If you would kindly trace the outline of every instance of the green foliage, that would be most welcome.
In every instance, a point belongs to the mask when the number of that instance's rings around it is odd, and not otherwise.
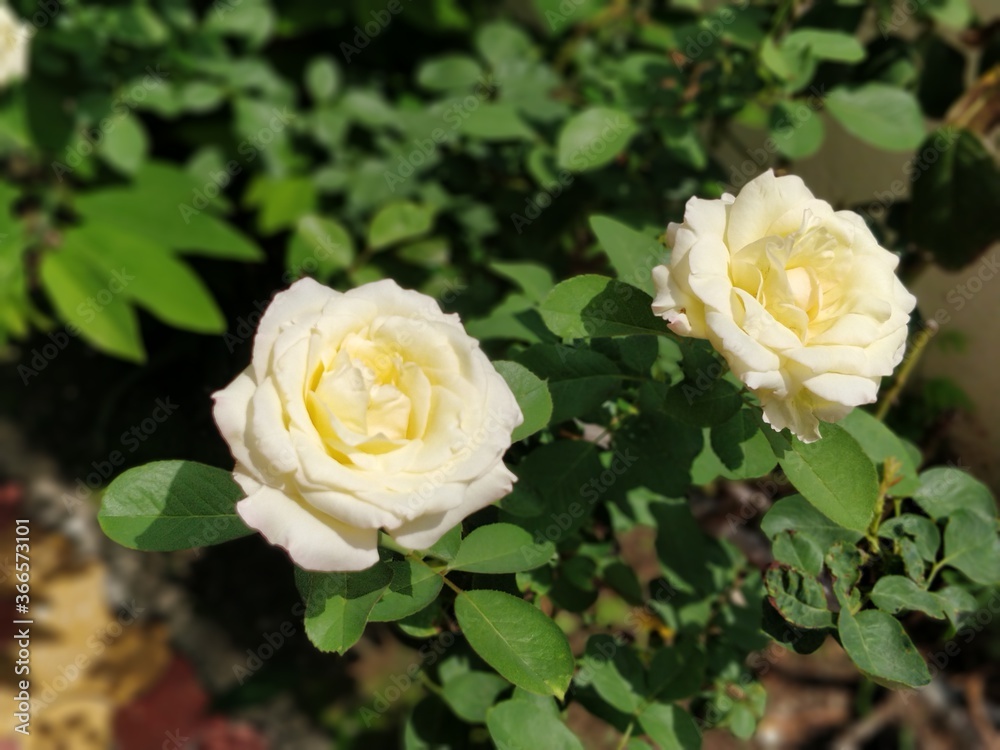
[[[296,569],[295,581],[305,605],[305,630],[311,641],[321,650],[342,654],[359,640],[375,605],[388,589],[396,572],[387,565],[378,564],[368,570],[355,573],[319,573]]]
[[[125,360],[144,361],[143,314],[184,331],[216,336],[226,330],[229,293],[253,272],[237,265],[262,262],[254,277],[271,291],[307,274],[341,290],[385,276],[434,296],[481,341],[526,416],[506,459],[519,480],[509,496],[454,528],[428,550],[404,551],[383,538],[380,563],[360,573],[295,572],[309,638],[322,650],[344,654],[372,622],[388,623],[406,639],[456,638],[452,662],[422,667],[430,695],[415,706],[403,732],[406,748],[461,747],[488,736],[500,748],[582,748],[563,718],[572,702],[631,738],[625,747],[697,748],[702,725],[750,737],[763,711],[764,693],[748,666],[771,637],[806,654],[836,636],[861,670],[884,685],[923,685],[929,676],[908,632],[927,619],[960,628],[982,587],[1000,584],[995,501],[987,488],[954,468],[920,469],[920,452],[873,416],[858,409],[808,446],[761,423],[759,406],[705,343],[676,339],[652,312],[650,269],[668,259],[663,230],[692,196],[714,197],[768,166],[788,167],[821,151],[832,124],[876,150],[934,150],[906,202],[899,194],[876,235],[909,266],[928,252],[944,268],[963,268],[997,237],[997,166],[972,116],[952,117],[965,71],[941,45],[936,23],[960,30],[971,21],[963,2],[920,7],[920,45],[896,35],[886,2],[840,4],[836,12],[780,12],[776,3],[702,11],[698,3],[632,5],[544,0],[508,5],[413,0],[361,46],[354,37],[386,4],[134,2],[67,4],[33,39],[30,79],[0,94],[0,342],[70,323],[93,348]],[[234,512],[241,493],[225,472],[181,461],[127,471],[104,492],[100,520],[108,536],[132,548],[166,551],[217,543],[250,533]],[[773,503],[760,523],[775,560],[763,574],[694,516],[686,498],[757,478]],[[654,541],[651,577],[637,575],[621,553],[643,528]],[[739,125],[770,145],[731,158],[718,150]],[[862,27],[874,16],[884,39],[866,43]],[[929,118],[949,122],[928,136]]]
[[[504,592],[481,589],[458,594],[455,601],[455,614],[465,636],[474,649],[501,675],[519,687],[533,693],[563,698],[571,680],[574,666],[571,652],[565,636],[550,618],[527,602]]]
[[[781,468],[803,496],[827,517],[844,527],[858,531],[867,530],[875,511],[879,490],[877,473],[872,463],[859,444],[847,431],[837,425],[827,424],[822,427],[822,440],[807,444],[794,437],[789,440],[773,433],[768,434]]]
[[[104,492],[98,519],[104,532],[118,543],[130,548],[157,551],[179,550],[224,542],[252,533],[235,514],[235,503],[243,494],[228,472],[200,464],[182,461],[161,461],[130,470],[116,478]]]
[[[995,502],[986,488],[963,472],[939,467],[922,473],[913,492],[900,493],[902,482],[892,483],[893,474],[883,477],[883,485],[900,494],[888,515],[881,504],[866,534],[847,529],[820,515],[798,496],[779,500],[764,518],[761,527],[772,538],[775,563],[765,576],[772,606],[790,624],[808,631],[833,631],[858,667],[875,681],[890,686],[920,686],[930,681],[929,671],[897,616],[916,611],[932,619],[959,621],[978,606],[972,593],[975,584],[997,585],[1000,581],[1000,553]],[[942,587],[937,574],[947,566],[961,572],[967,578]],[[850,421],[866,425],[867,435],[897,438],[886,429],[873,430],[868,417]],[[832,607],[821,577],[828,572],[836,604]],[[913,497],[913,508],[929,513],[904,512],[904,497]],[[896,471],[886,462],[887,472]]]

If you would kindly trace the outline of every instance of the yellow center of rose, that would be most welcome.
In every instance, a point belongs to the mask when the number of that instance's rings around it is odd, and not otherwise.
[[[840,295],[836,291],[838,280],[850,267],[850,249],[845,247],[823,226],[811,225],[808,216],[802,229],[782,237],[770,236],[750,244],[734,254],[731,269],[733,286],[755,298],[769,314],[798,336],[803,343],[808,340],[811,330],[823,323],[832,305]]]
[[[406,360],[396,345],[385,341],[372,340],[363,334],[350,334],[345,338],[329,361],[320,364],[313,378],[311,391],[307,395],[307,404],[313,423],[335,453],[345,454],[348,445],[369,453],[383,453],[419,436],[426,425],[429,384],[420,367]]]

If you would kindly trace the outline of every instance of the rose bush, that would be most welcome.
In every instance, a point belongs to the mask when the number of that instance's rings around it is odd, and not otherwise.
[[[235,477],[248,496],[237,505],[238,514],[272,543],[285,548],[300,567],[314,571],[361,570],[378,562],[378,529],[385,529],[401,546],[426,549],[463,518],[509,493],[514,477],[501,460],[523,415],[508,386],[455,315],[444,315],[433,298],[400,288],[394,281],[379,281],[341,294],[306,278],[276,296],[262,319],[255,340],[252,364],[215,398],[215,419],[236,460]]]
[[[797,176],[776,177],[770,170],[746,185],[736,197],[727,194],[718,200],[691,199],[687,204],[683,223],[668,226],[668,244],[673,247],[669,266],[657,266],[652,273],[658,291],[652,307],[680,335],[706,339],[723,355],[732,370],[761,400],[765,420],[777,430],[788,428],[804,442],[819,440],[819,421],[838,421],[857,405],[874,403],[881,377],[889,375],[904,356],[909,315],[917,302],[895,275],[898,257],[880,246],[862,218],[852,211],[835,211],[827,202],[817,199]]]

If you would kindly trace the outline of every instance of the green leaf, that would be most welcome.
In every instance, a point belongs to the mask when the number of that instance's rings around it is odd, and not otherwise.
[[[442,691],[442,697],[456,715],[463,720],[470,723],[482,723],[486,721],[488,712],[494,704],[497,697],[511,686],[506,680],[491,672],[469,671],[445,682]]]
[[[312,215],[299,218],[295,231],[289,239],[286,256],[286,269],[296,276],[311,275],[322,281],[326,281],[337,272],[348,268],[354,260],[355,249],[353,240],[349,232],[338,222]]]
[[[425,608],[396,622],[396,624],[402,632],[413,638],[422,639],[430,638],[442,632],[441,622],[442,614],[441,601],[435,600]]]
[[[771,429],[767,427],[762,428],[758,417],[747,406],[727,421],[704,430],[705,435],[704,448],[691,467],[692,484],[707,484],[720,476],[730,479],[749,479],[766,475],[776,466],[776,459],[764,430]]]
[[[462,522],[448,530],[437,542],[425,551],[432,556],[440,560],[449,561],[453,559],[460,547],[462,538]]]
[[[854,88],[839,86],[831,91],[825,100],[826,107],[832,116],[841,123],[848,132],[865,142],[888,151],[906,151],[916,148],[925,138],[924,119],[917,101],[911,93],[892,85],[876,82],[870,82]]]
[[[822,439],[808,445],[793,437],[790,442],[776,433],[768,434],[781,468],[800,493],[827,517],[844,527],[863,532],[867,529],[873,517],[879,489],[878,477],[874,466],[855,439],[844,428],[826,422],[822,427]]]
[[[776,560],[798,571],[818,577],[823,569],[823,552],[809,536],[798,533],[792,530],[786,530],[777,534],[773,540],[773,555]]]
[[[808,54],[817,59],[848,63],[857,63],[865,58],[865,50],[861,43],[855,36],[841,31],[812,28],[795,29],[782,40],[782,47],[794,51],[805,50]]]
[[[800,627],[808,629],[818,629],[832,626],[833,620],[827,604],[825,591],[817,579],[812,576],[787,567],[775,566],[768,570],[765,577],[765,583],[771,602],[786,620]]]
[[[651,703],[638,717],[642,731],[654,740],[662,750],[698,750],[701,746],[701,734],[692,716],[679,706],[660,703]]]
[[[861,605],[861,593],[856,587],[860,580],[863,564],[861,554],[856,546],[845,544],[841,542],[833,545],[826,553],[824,560],[830,574],[832,590],[841,608],[857,611]]]
[[[719,379],[712,381],[705,387],[695,387],[690,380],[686,379],[681,383],[667,390],[664,408],[669,414],[689,424],[699,427],[709,427],[722,424],[734,418],[743,407],[742,390],[728,379]]]
[[[126,471],[112,482],[103,494],[98,519],[104,533],[122,546],[149,551],[173,551],[220,543],[254,533],[246,527],[236,513],[235,505],[243,496],[243,492],[227,471],[188,461],[163,461],[149,464]]]
[[[772,37],[768,36],[764,40],[760,49],[760,60],[765,68],[783,81],[790,81],[797,76],[795,51],[779,46]],[[809,74],[807,80],[811,78],[812,70],[808,70]],[[801,67],[814,67],[814,65],[807,66],[803,65]],[[799,81],[803,83],[807,81]]]
[[[490,736],[497,747],[507,750],[583,750],[583,745],[567,726],[554,714],[534,703],[524,700],[513,699],[498,704],[487,712],[486,721]]]
[[[369,620],[374,622],[395,621],[402,619],[421,611],[435,599],[443,586],[443,579],[437,572],[421,562],[407,559],[393,561],[388,564],[392,573],[392,580],[382,596],[373,607]]]
[[[517,355],[519,364],[526,367],[539,378],[545,378],[552,401],[552,410],[550,421],[557,424],[572,418],[582,417],[591,414],[620,390],[622,374],[610,359],[594,351],[563,346],[542,344],[530,347]]]
[[[650,506],[650,511],[655,521],[657,531],[655,547],[664,572],[672,585],[683,593],[692,593],[702,599],[717,593],[732,567],[732,562],[721,543],[701,530],[696,522],[686,501],[664,499]]]
[[[515,443],[534,434],[549,424],[553,409],[553,401],[546,382],[519,363],[507,361],[495,361],[494,366],[505,380],[513,393],[524,416],[524,422],[512,433],[512,439]]]
[[[306,607],[304,622],[306,633],[310,640],[319,650],[343,654],[361,638],[372,609],[392,580],[393,571],[387,564],[379,563],[371,568],[358,572],[318,573],[295,568],[295,581]]]
[[[575,680],[580,687],[591,685],[602,699],[617,710],[630,714],[639,710],[645,702],[646,687],[645,670],[637,655],[624,640],[619,641],[605,633],[590,636],[587,642],[585,653],[581,660],[581,668]]]
[[[75,327],[87,341],[101,351],[135,362],[146,361],[136,314],[122,295],[113,293],[114,288],[122,288],[125,282],[111,274],[107,276],[86,257],[77,252],[47,252],[42,258],[39,271],[42,286],[62,320]]]
[[[669,335],[665,323],[654,315],[651,308],[652,299],[648,294],[629,284],[598,275],[582,275],[561,283],[553,289],[542,304],[540,310],[543,320],[552,332],[566,339],[644,334]]]
[[[105,132],[105,136],[98,149],[101,156],[111,167],[124,174],[133,175],[139,170],[149,151],[149,140],[141,121],[135,115],[127,114],[114,120]]]
[[[970,510],[962,509],[951,514],[944,535],[944,562],[957,569],[976,582],[991,585],[1000,584],[1000,539],[997,535],[996,521],[985,522],[980,515]]]
[[[503,63],[518,62],[532,58],[535,53],[535,47],[530,37],[523,28],[509,21],[501,20],[484,24],[477,30],[475,43],[477,50],[494,68],[502,67]]]
[[[537,136],[533,129],[523,120],[516,107],[511,104],[503,102],[488,102],[480,104],[467,115],[461,126],[461,132],[467,136],[480,140],[492,142],[515,140],[533,141]]]
[[[816,153],[822,144],[825,136],[825,130],[822,119],[816,111],[799,101],[778,102],[771,111],[769,125],[771,136],[779,151],[790,159],[804,159]]]
[[[897,687],[902,686],[917,687],[928,684],[931,678],[927,666],[900,623],[894,617],[878,610],[865,610],[855,615],[844,608],[839,615],[838,626],[841,642],[845,650],[859,668],[876,682],[887,687]]]
[[[933,521],[923,516],[912,514],[903,514],[897,517],[888,519],[881,524],[878,531],[880,537],[897,541],[909,539],[915,544],[915,548],[923,560],[932,562],[936,560],[941,541],[941,536],[937,526]]]
[[[397,243],[424,235],[432,229],[434,218],[434,210],[430,207],[407,201],[397,201],[384,206],[372,219],[368,232],[368,246],[375,250],[380,250]]]
[[[462,631],[475,651],[503,677],[530,692],[563,698],[571,680],[575,665],[569,645],[564,634],[547,615],[523,600],[502,592],[489,590],[473,590],[457,595],[455,602],[455,613]]]
[[[557,160],[560,167],[576,171],[599,169],[615,159],[617,155],[627,147],[632,139],[639,131],[638,125],[630,115],[622,111],[604,107],[592,107],[573,116],[564,124],[558,136],[557,151]]]
[[[479,64],[474,58],[460,54],[451,54],[428,59],[421,63],[416,75],[418,84],[428,90],[441,92],[470,89],[478,82],[482,74],[482,70]]]
[[[399,248],[397,255],[402,261],[427,269],[439,270],[448,265],[451,257],[451,250],[448,240],[443,237],[430,237],[426,239],[417,241]]]
[[[823,645],[829,633],[829,629],[805,629],[788,622],[768,599],[763,602],[763,615],[762,630],[777,642],[792,649],[799,654],[809,654],[814,652]]]
[[[979,604],[975,597],[967,590],[960,586],[955,585],[946,587],[934,592],[944,613],[956,628],[960,626],[962,615],[975,612],[979,608]]]
[[[917,470],[912,457],[905,447],[901,439],[873,415],[860,409],[854,409],[838,424],[851,435],[876,467],[882,467],[886,459],[893,458],[900,463],[900,480],[890,488],[889,494],[898,497],[909,497],[918,489]]]
[[[315,102],[327,102],[333,100],[340,88],[342,77],[339,67],[333,58],[329,56],[322,56],[312,59],[306,69],[305,76],[306,87],[310,95]]]
[[[301,217],[314,213],[318,201],[317,190],[311,178],[303,176],[289,176],[281,178],[265,177],[258,177],[250,187],[245,198],[245,204],[259,208],[257,227],[262,234],[270,235],[282,230],[296,226]]]
[[[658,493],[673,497],[683,496],[690,484],[691,467],[702,447],[703,434],[701,430],[679,421],[662,412],[648,411],[626,418],[614,435],[614,444],[617,454],[612,464],[612,471],[629,487],[641,486]]]
[[[225,99],[227,92],[222,87],[201,81],[195,81],[183,86],[177,93],[178,104],[187,112],[202,113],[209,112],[221,105]]]
[[[800,495],[794,495],[777,500],[761,521],[761,529],[771,539],[784,530],[789,530],[809,536],[822,551],[828,549],[838,542],[853,544],[862,538],[864,534],[841,526],[826,517]]]
[[[63,241],[63,252],[76,252],[85,257],[110,278],[115,277],[124,280],[121,294],[147,310],[161,320],[178,328],[208,334],[219,334],[226,330],[225,317],[201,279],[184,263],[158,244],[150,233],[137,235],[113,225],[89,223],[81,227],[67,231]]]
[[[534,569],[548,561],[555,552],[555,545],[547,541],[537,545],[532,536],[521,527],[507,523],[497,523],[479,527],[466,536],[453,560],[448,565],[448,569],[479,573],[514,573]]]
[[[146,235],[151,227],[156,227],[156,242],[170,248],[210,257],[248,261],[263,260],[263,254],[253,241],[208,211],[209,205],[205,196],[206,185],[196,185],[193,177],[176,168],[158,163],[146,163],[137,175],[135,184],[130,189],[105,189],[82,194],[76,198],[74,207],[87,221],[114,225],[133,234]],[[224,172],[225,179],[233,179]]]
[[[502,520],[516,524],[527,530],[537,539],[547,539],[557,543],[580,528],[588,519],[597,501],[612,488],[602,485],[599,478],[604,471],[595,444],[585,441],[559,440],[539,447],[528,455],[514,470],[519,479],[512,493],[501,501]],[[553,524],[557,517],[561,520],[559,525]]]
[[[933,153],[937,156],[932,163],[928,157],[926,168],[912,186],[912,201],[909,213],[909,237],[920,246],[930,250],[939,264],[948,270],[959,270],[975,260],[992,243],[1000,237],[1000,212],[995,211],[1000,202],[1000,168],[980,138],[972,132],[944,127],[931,134],[920,147],[919,153]]]
[[[919,587],[915,582],[903,576],[891,575],[879,579],[871,591],[871,599],[880,610],[895,615],[902,611],[920,611],[936,619],[944,619],[945,615],[941,602],[936,595]]]
[[[994,524],[997,515],[995,501],[991,492],[986,486],[964,471],[947,467],[936,467],[919,474],[920,487],[913,495],[914,501],[935,520],[944,521],[957,511],[967,510],[979,515],[984,522],[990,525]]]
[[[590,226],[616,273],[618,279],[652,293],[654,287],[651,277],[651,269],[664,262],[667,254],[666,249],[656,238],[640,232],[610,217],[597,215],[590,218]]]
[[[690,698],[700,691],[706,678],[707,656],[705,651],[700,645],[690,640],[681,640],[676,644],[663,647],[656,651],[650,663],[647,677],[649,684],[649,695],[663,701],[670,701]]]
[[[969,0],[931,0],[921,8],[937,22],[956,30],[962,30],[968,25],[974,14]]]
[[[524,262],[512,262],[494,261],[489,264],[490,270],[507,279],[518,286],[524,294],[534,303],[541,303],[550,292],[555,285],[551,270],[540,263]]]

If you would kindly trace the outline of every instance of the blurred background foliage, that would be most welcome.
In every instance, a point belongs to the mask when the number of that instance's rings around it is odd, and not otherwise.
[[[789,170],[818,152],[834,126],[871,148],[914,154],[902,179],[856,205],[886,246],[901,254],[907,280],[932,262],[948,269],[967,268],[1000,234],[996,126],[1000,118],[1000,28],[980,21],[966,0],[838,0],[714,3],[703,0],[355,0],[330,4],[300,0],[145,0],[97,2],[11,0],[10,5],[32,28],[30,74],[0,91],[0,336],[5,362],[0,403],[32,440],[58,457],[63,477],[86,476],[168,392],[186,416],[148,435],[124,456],[128,465],[168,456],[225,465],[230,459],[211,422],[207,398],[245,362],[255,324],[272,293],[305,274],[342,289],[386,276],[437,297],[497,357],[526,344],[552,341],[535,308],[557,280],[585,272],[605,273],[649,289],[648,265],[637,265],[627,246],[662,261],[664,224],[681,217],[686,199],[732,191],[768,167]],[[295,589],[279,555],[254,538],[215,550],[196,562],[199,577],[190,594],[242,644],[257,645],[260,617],[292,610]],[[332,667],[303,644],[270,663],[260,679],[219,699],[226,710],[291,690],[309,715],[345,748],[360,746],[370,729],[328,685]],[[719,722],[741,737],[751,735],[764,708],[758,685],[732,690],[744,654],[765,644],[751,617],[725,605],[727,634],[740,642],[712,664],[710,701],[730,698]],[[968,405],[968,397],[947,381],[929,381],[913,391],[893,425],[922,447],[942,413]],[[581,612],[596,601],[595,576],[629,590],[628,568],[605,564],[611,548],[596,544],[577,555],[580,571],[558,584],[570,609]],[[747,561],[710,540],[725,585],[742,585]],[[422,747],[420,733],[443,704],[433,700],[407,727],[409,747]],[[635,625],[640,638],[672,638],[654,621]],[[389,710],[374,731],[394,738],[399,715]],[[234,567],[253,573],[257,594],[246,593]],[[749,601],[761,601],[760,581],[745,584]],[[924,457],[948,458],[947,448],[934,443]],[[610,622],[623,614],[612,605],[596,615]],[[378,671],[354,679],[371,690]]]
[[[714,195],[771,165],[779,167],[817,152],[824,140],[824,112],[859,140],[888,151],[931,150],[937,159],[918,166],[912,203],[897,195],[882,213],[890,246],[956,269],[970,262],[997,234],[998,179],[993,157],[980,140],[995,121],[997,36],[982,31],[974,60],[954,39],[974,21],[966,0],[939,0],[898,7],[882,1],[720,5],[709,11],[696,2],[605,2],[582,0],[465,4],[450,0],[358,0],[329,7],[299,1],[275,6],[258,1],[13,4],[34,26],[30,77],[2,94],[0,148],[5,164],[1,335],[6,339],[72,322],[92,347],[127,360],[145,360],[137,308],[180,329],[220,335],[227,321],[191,260],[204,257],[243,263],[283,258],[289,278],[307,274],[335,284],[357,284],[387,275],[434,295],[448,294],[483,337],[531,340],[531,333],[510,319],[527,306],[525,271],[502,263],[532,262],[559,278],[585,269],[610,270],[586,222],[592,213],[608,213],[653,237],[692,194]],[[738,124],[771,132],[763,148],[745,149],[749,165],[722,165],[712,155]],[[120,293],[100,294],[127,261],[136,279]],[[963,100],[968,80],[984,76]],[[949,130],[930,132],[945,117]]]

